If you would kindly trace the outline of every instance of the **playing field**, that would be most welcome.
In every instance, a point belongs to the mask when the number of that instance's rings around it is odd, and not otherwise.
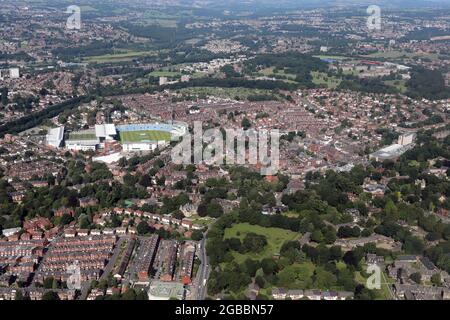
[[[70,133],[69,136],[69,140],[95,140],[96,138],[96,137],[95,133]]]
[[[120,136],[121,140],[122,143],[137,142],[149,142],[166,141],[170,141],[171,139],[171,135],[169,132],[163,131],[157,131],[151,130],[153,131],[130,131],[120,132]]]
[[[287,241],[293,241],[299,237],[299,234],[288,230],[270,227],[270,228],[255,225],[251,225],[248,223],[240,223],[234,225],[230,228],[225,229],[224,239],[228,239],[234,237],[238,238],[242,241],[247,233],[253,233],[266,236],[268,244],[261,253],[259,252],[243,254],[233,251],[232,253],[234,258],[238,263],[243,261],[248,258],[257,260],[261,260],[262,258],[271,257],[275,254],[278,254],[282,245]]]

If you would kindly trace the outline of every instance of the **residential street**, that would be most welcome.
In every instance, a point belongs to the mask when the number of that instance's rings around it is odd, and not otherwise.
[[[119,255],[121,246],[127,237],[120,237],[114,249],[113,255],[112,255],[103,271],[102,275],[100,276],[99,281],[107,279],[107,278],[109,274],[112,270],[117,259]],[[79,297],[79,300],[85,300],[87,297],[89,291],[90,285],[89,281],[82,284],[82,286],[81,293]]]

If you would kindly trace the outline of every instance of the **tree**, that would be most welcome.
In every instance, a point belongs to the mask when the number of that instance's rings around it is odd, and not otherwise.
[[[199,230],[193,230],[192,232],[191,239],[195,241],[199,241],[202,240],[203,236],[203,233]]]
[[[24,300],[25,298],[23,294],[22,290],[17,290],[15,296],[15,300]]]
[[[269,275],[275,274],[278,270],[278,266],[276,262],[273,260],[269,258],[266,258],[261,261],[261,266],[263,270],[264,274]]]
[[[214,218],[218,218],[223,215],[223,209],[222,207],[217,200],[213,199],[215,200],[211,200],[207,207],[207,215]]]
[[[152,185],[151,178],[149,175],[146,174],[142,176],[139,182],[140,185],[144,187],[148,187]]]
[[[185,218],[185,216],[182,212],[181,210],[176,210],[172,213],[172,217],[173,217],[177,219],[181,220]]]
[[[39,92],[39,95],[44,96],[48,95],[49,93],[49,91],[45,88],[41,88]]]
[[[54,289],[58,289],[59,287],[59,283],[57,279],[53,279],[52,283],[52,287],[50,288]]]
[[[355,291],[355,300],[372,300],[375,298],[375,294],[374,290],[370,290],[365,287],[364,285],[360,284],[356,286]]]
[[[313,231],[311,235],[311,240],[317,243],[319,243],[323,241],[323,235],[321,231],[317,229]]]
[[[359,250],[355,249],[355,250],[346,252],[343,257],[343,260],[347,265],[355,267],[358,267],[360,262],[362,258],[362,254]]]
[[[70,215],[66,213],[65,213],[61,216],[60,223],[58,223],[62,226],[66,225],[73,221],[73,217]]]
[[[413,98],[424,98],[436,100],[449,98],[449,91],[445,84],[445,80],[442,74],[439,70],[432,70],[423,68],[415,67],[411,73],[411,79],[407,81],[406,85],[407,87],[407,95]]]
[[[119,159],[118,165],[123,168],[127,166],[127,159],[124,157],[123,157]]]
[[[52,289],[53,285],[53,281],[56,280],[52,277],[47,277],[49,278],[45,278],[43,282],[43,287],[46,289]]]
[[[6,87],[4,87],[0,89],[1,101],[4,106],[6,106],[7,105],[9,101],[8,96],[8,88]]]
[[[135,290],[130,288],[130,289],[127,290],[122,296],[121,300],[136,300],[137,296]]]
[[[249,119],[245,117],[242,121],[241,124],[241,125],[245,131],[246,130],[249,129],[251,127],[251,123]]]
[[[392,200],[388,200],[385,206],[385,211],[387,216],[395,220],[399,219],[398,218],[398,210],[396,206]]]
[[[140,289],[136,289],[136,300],[148,300],[148,295],[147,295],[146,291]]]
[[[98,284],[98,288],[104,292],[106,292],[106,291],[108,287],[108,281],[106,279],[102,279]]]
[[[45,293],[44,293],[42,297],[42,300],[60,300],[60,299],[57,293],[53,291],[49,291]]]
[[[265,277],[263,277],[259,275],[257,277],[256,275],[255,282],[260,288],[264,288],[266,284],[266,282],[264,278]]]
[[[425,247],[423,240],[417,237],[413,236],[408,236],[405,240],[403,247],[403,250],[408,253],[417,254],[422,254],[423,251]]]
[[[139,235],[144,235],[150,232],[150,228],[147,222],[143,221],[142,221],[138,224],[137,229],[137,231]]]
[[[124,184],[128,186],[133,186],[135,185],[137,181],[137,177],[134,176],[128,173],[123,177]]]
[[[441,275],[438,273],[431,275],[431,281],[434,285],[439,286],[441,285]]]
[[[88,229],[90,225],[90,223],[89,218],[85,215],[81,215],[83,216],[80,216],[79,220],[79,224],[81,229]]]
[[[264,235],[260,235],[253,233],[247,233],[243,240],[243,247],[246,253],[247,252],[258,252],[262,251],[267,244],[267,239]]]
[[[421,280],[422,276],[421,276],[420,272],[415,272],[410,275],[410,279],[418,284],[421,284]]]
[[[338,233],[338,237],[340,238],[344,238],[359,237],[360,235],[360,231],[359,227],[356,226],[352,228],[352,227],[347,226],[343,226],[339,228]]]
[[[318,267],[314,272],[313,279],[314,277],[315,286],[318,288],[323,289],[327,289],[335,285],[337,280],[336,276],[330,272],[327,271],[322,268],[324,267]]]

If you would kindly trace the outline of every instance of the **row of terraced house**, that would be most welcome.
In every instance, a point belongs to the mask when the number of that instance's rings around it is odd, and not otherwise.
[[[62,281],[66,281],[70,275],[68,272],[68,267],[76,263],[80,268],[82,281],[86,281],[97,280],[100,276],[104,268],[112,255],[115,246],[117,241],[117,237],[113,235],[101,235],[99,236],[91,236],[64,238],[59,238],[51,243],[35,276],[34,282],[41,282],[48,277],[52,277]]]
[[[103,214],[108,214],[127,215],[134,216],[143,217],[154,220],[154,221],[158,221],[165,225],[177,225],[189,230],[193,229],[196,230],[202,230],[203,226],[193,224],[192,220],[186,219],[182,219],[182,220],[174,218],[169,216],[161,215],[153,213],[145,212],[141,210],[137,210],[121,208],[116,208],[107,211]]]

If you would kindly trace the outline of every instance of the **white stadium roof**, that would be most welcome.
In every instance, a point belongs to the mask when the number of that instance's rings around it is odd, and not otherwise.
[[[99,125],[95,125],[95,132],[97,137],[100,138],[104,138],[112,136],[115,136],[117,133],[116,128],[114,124],[101,124]]]
[[[50,130],[46,136],[46,140],[48,145],[58,148],[61,144],[62,141],[64,137],[64,126],[59,127],[55,128],[50,129]]]

